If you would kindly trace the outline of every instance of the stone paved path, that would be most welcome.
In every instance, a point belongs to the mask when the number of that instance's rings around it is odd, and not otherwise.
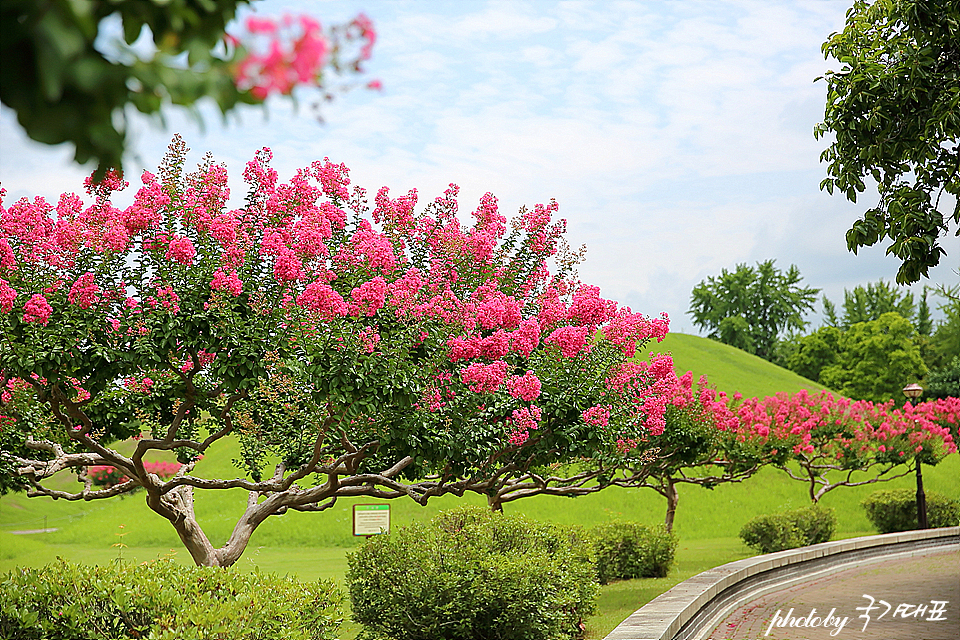
[[[847,570],[772,593],[751,602],[730,614],[709,637],[714,640],[960,640],[960,552],[954,550],[907,558],[882,561]],[[820,622],[818,627],[769,627],[778,611],[781,620],[787,617],[791,608],[793,619],[807,618],[814,608],[813,622]],[[848,618],[840,632],[834,624],[824,628],[824,620],[835,609],[831,623]],[[934,613],[932,601],[943,601],[943,613]],[[866,613],[865,608],[872,603],[865,595],[873,596],[876,609]],[[926,612],[919,615],[916,605],[926,605]],[[891,608],[881,617],[887,607],[880,600],[890,603]],[[868,613],[871,619],[862,618]]]

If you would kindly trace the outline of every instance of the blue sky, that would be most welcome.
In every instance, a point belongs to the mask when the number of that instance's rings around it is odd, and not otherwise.
[[[310,106],[319,95],[301,92],[298,105],[272,98],[266,108],[245,107],[225,121],[208,105],[201,108],[203,128],[184,110],[168,109],[164,120],[135,119],[127,177],[157,166],[173,132],[181,132],[198,162],[207,150],[230,169],[236,194],[242,198],[241,168],[259,147],[270,146],[282,178],[325,155],[352,168],[353,181],[372,193],[385,184],[395,196],[417,187],[423,204],[442,192],[451,181],[461,186],[461,210],[470,211],[487,190],[497,195],[504,215],[555,197],[568,224],[571,245],[587,245],[587,256],[579,271],[583,281],[601,286],[602,294],[650,315],[668,311],[674,331],[697,332],[687,313],[691,288],[706,277],[736,266],[776,257],[779,267],[797,264],[805,281],[839,303],[845,288],[895,276],[898,263],[877,246],[852,256],[845,248],[844,231],[872,201],[868,195],[856,205],[818,190],[826,171],[818,157],[826,143],[812,139],[812,130],[823,114],[824,84],[812,80],[837,63],[824,60],[819,47],[830,33],[841,29],[848,1],[790,2],[623,2],[537,1],[477,2],[352,1],[294,2],[267,0],[252,7],[257,14],[308,13],[326,23],[344,22],[363,10],[375,23],[379,36],[366,76],[383,81],[383,92],[353,90],[321,108],[326,124],[319,124]],[[81,191],[82,179],[90,170],[71,165],[72,150],[31,143],[19,130],[11,111],[0,108],[0,180],[12,199],[40,194],[55,200],[61,191]],[[952,235],[944,241],[948,256],[924,284],[957,283],[960,243]]]

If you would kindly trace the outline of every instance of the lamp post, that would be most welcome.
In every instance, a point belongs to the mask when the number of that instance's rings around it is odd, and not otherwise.
[[[921,469],[922,463],[918,453],[915,457],[916,475],[917,491],[916,496],[918,523],[918,529],[927,529],[928,527],[926,504],[923,486]],[[913,383],[903,388],[903,392],[907,397],[909,402],[915,406],[917,401],[923,392],[923,388],[919,384]]]

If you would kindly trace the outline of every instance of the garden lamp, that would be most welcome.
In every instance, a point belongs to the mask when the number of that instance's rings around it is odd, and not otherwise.
[[[919,529],[928,529],[926,503],[922,480],[922,475],[921,468],[922,464],[918,454],[915,458],[916,464],[917,491],[916,495],[918,524]],[[911,383],[904,387],[902,391],[907,397],[909,402],[914,405],[923,392],[923,388],[917,383]]]

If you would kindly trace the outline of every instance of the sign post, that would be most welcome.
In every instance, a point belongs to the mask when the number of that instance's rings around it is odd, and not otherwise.
[[[388,533],[390,528],[390,508],[388,504],[357,504],[353,506],[353,535],[368,537]]]

